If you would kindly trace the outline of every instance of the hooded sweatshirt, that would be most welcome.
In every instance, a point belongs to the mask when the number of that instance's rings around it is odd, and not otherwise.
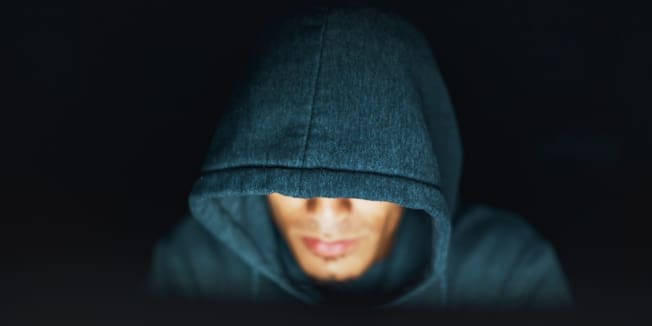
[[[424,36],[411,24],[393,14],[367,7],[317,8],[286,19],[267,34],[218,125],[199,177],[189,196],[189,212],[175,229],[155,244],[149,283],[156,294],[206,300],[216,299],[250,302],[295,302],[313,305],[360,304],[382,307],[401,305],[432,306],[485,306],[518,307],[568,306],[572,299],[552,245],[516,214],[484,205],[463,203],[458,197],[462,163],[462,149],[454,110],[441,74]],[[266,196],[273,192],[304,198],[322,197],[351,198],[395,202],[405,208],[392,249],[385,259],[375,263],[360,279],[326,287],[312,281],[300,269],[272,220]]]

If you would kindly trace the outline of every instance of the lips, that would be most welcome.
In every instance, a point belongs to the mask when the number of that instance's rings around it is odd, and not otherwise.
[[[303,237],[302,240],[305,246],[315,255],[327,258],[332,258],[344,255],[345,254],[352,250],[353,246],[357,243],[357,239],[351,239],[332,241],[324,241],[317,238],[307,237]]]

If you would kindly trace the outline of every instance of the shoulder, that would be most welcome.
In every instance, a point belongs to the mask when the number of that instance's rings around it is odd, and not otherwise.
[[[190,216],[184,216],[174,228],[160,239],[159,240],[156,245],[156,249],[160,251],[165,251],[169,253],[172,251],[178,254],[187,254],[191,253],[196,254],[206,254],[207,251],[215,247],[216,241],[210,234],[207,229],[202,226],[198,221]]]
[[[524,244],[530,246],[540,244],[545,241],[532,226],[521,216],[511,211],[490,206],[483,204],[472,203],[464,206],[454,220],[453,227],[453,232],[451,240],[455,248],[451,249],[470,249],[477,246],[505,246],[517,249],[513,246],[517,244],[522,248]]]
[[[451,292],[458,303],[492,303],[510,305],[567,305],[570,301],[570,295],[567,288],[566,281],[552,244],[541,235],[524,218],[513,212],[481,204],[472,204],[464,207],[456,218],[453,228],[449,260],[448,272]]]
[[[191,298],[220,295],[225,295],[230,288],[229,284],[235,281],[244,275],[244,266],[233,253],[211,235],[200,223],[190,216],[186,216],[175,226],[173,230],[156,242],[151,259],[149,279],[149,288],[154,294],[162,296],[179,296]]]

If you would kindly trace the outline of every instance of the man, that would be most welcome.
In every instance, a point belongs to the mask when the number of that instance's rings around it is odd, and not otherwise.
[[[200,176],[189,197],[190,213],[172,233],[157,243],[152,262],[151,287],[158,293],[192,298],[234,300],[249,302],[300,302],[319,305],[354,304],[383,307],[396,305],[538,307],[570,305],[570,294],[552,246],[516,214],[482,205],[462,204],[457,195],[463,156],[455,116],[444,82],[424,36],[403,19],[376,9],[350,7],[316,10],[286,20],[267,37],[251,69],[220,121]]]

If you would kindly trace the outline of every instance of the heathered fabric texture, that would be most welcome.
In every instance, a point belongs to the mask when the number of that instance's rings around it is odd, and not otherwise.
[[[462,149],[453,108],[435,60],[423,35],[403,19],[376,9],[349,7],[333,9],[319,9],[287,19],[270,33],[260,48],[250,70],[220,121],[199,178],[189,197],[190,213],[171,234],[157,243],[152,264],[151,285],[157,293],[207,299],[212,298],[259,302],[284,300],[316,304],[324,303],[322,295],[309,285],[293,282],[281,263],[280,252],[265,195],[274,191],[296,197],[346,197],[395,202],[411,210],[423,212],[428,220],[428,241],[408,245],[428,246],[429,257],[413,257],[426,263],[427,267],[417,279],[405,280],[405,287],[379,306],[406,304],[441,306],[448,304],[534,305],[568,303],[570,297],[552,247],[515,214],[477,205],[460,205],[458,188],[462,165]],[[460,225],[458,232],[451,227],[453,220]],[[412,241],[406,236],[400,241]]]

